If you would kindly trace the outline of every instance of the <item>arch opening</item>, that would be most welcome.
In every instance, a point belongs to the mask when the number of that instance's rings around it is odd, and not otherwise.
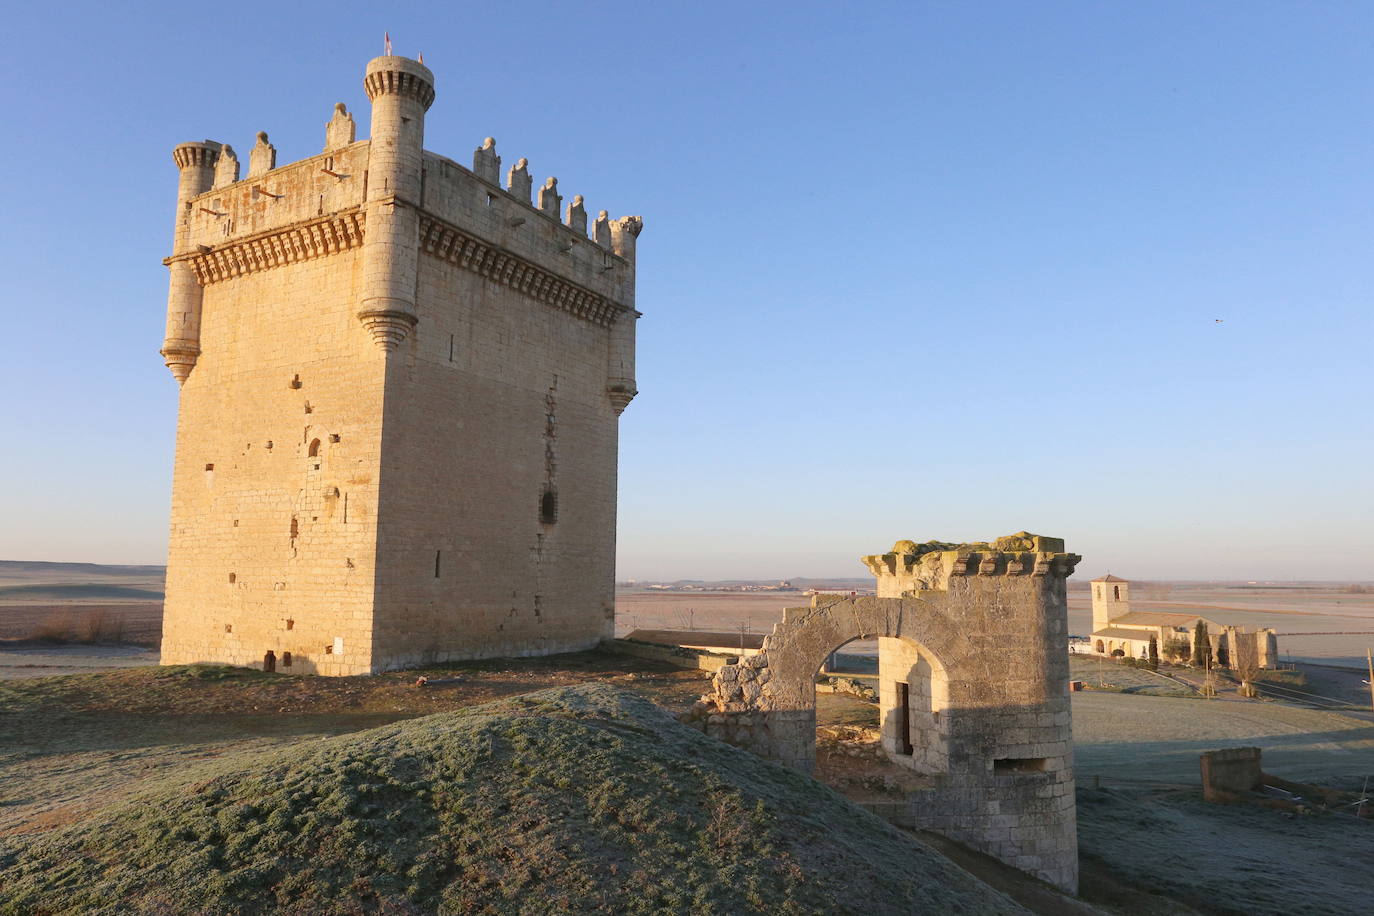
[[[931,650],[908,638],[861,634],[841,643],[824,656],[817,668],[817,675],[829,674],[851,684],[876,688],[876,707],[873,721],[884,756],[892,763],[923,776],[949,773],[950,718],[948,677],[944,666]],[[817,695],[817,723],[824,729],[832,720],[852,725],[864,722],[862,710],[838,696],[833,700]],[[853,647],[850,653],[841,653],[841,649]]]
[[[316,438],[311,441],[308,448],[308,457],[318,457],[320,451],[321,443],[320,439]]]
[[[263,671],[269,673],[276,671],[276,657],[273,651],[269,650],[264,654],[263,665]]]

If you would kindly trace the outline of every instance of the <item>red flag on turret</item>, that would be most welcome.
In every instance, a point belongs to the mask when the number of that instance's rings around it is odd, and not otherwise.
[[[392,56],[392,44],[389,36],[389,32],[384,32],[385,46],[385,56]]]

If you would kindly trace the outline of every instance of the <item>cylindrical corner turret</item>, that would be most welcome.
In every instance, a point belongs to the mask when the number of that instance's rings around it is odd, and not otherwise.
[[[636,240],[643,228],[643,219],[639,216],[627,216],[610,222],[612,249],[614,253],[628,261],[632,266],[635,261],[635,250]]]
[[[172,150],[172,157],[179,171],[179,180],[173,254],[181,254],[189,227],[189,201],[212,188],[222,144],[207,140],[180,144]]]
[[[179,180],[173,252],[169,265],[170,277],[165,338],[161,351],[167,365],[179,383],[184,382],[196,364],[199,354],[202,288],[186,256],[188,243],[191,199],[213,188],[221,144],[207,140],[180,144],[172,150],[173,159],[179,170]]]
[[[383,56],[368,62],[364,83],[372,108],[367,189],[366,229],[363,256],[363,295],[359,317],[380,347],[389,351],[403,341],[417,322],[414,299],[418,253],[418,236],[425,113],[435,98],[433,73],[420,62],[397,56]]]
[[[435,99],[434,78],[430,70],[419,62],[398,56],[384,56],[373,59],[367,66],[364,85],[372,106],[367,200],[372,201],[397,196],[407,203],[419,204],[425,114]]]
[[[635,377],[635,326],[638,314],[634,307],[634,269],[636,240],[643,228],[643,219],[638,216],[628,216],[609,222],[609,243],[614,253],[628,261],[629,267],[621,286],[621,299],[627,307],[626,311],[617,317],[611,328],[609,343],[609,367],[607,383],[607,394],[618,416],[638,393]],[[606,221],[606,214],[603,210],[598,219],[597,235],[603,234],[600,228]]]

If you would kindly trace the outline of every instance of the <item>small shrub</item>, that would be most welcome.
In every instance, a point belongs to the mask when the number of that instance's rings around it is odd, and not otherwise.
[[[122,640],[124,632],[124,619],[122,615],[109,613],[106,608],[90,608],[81,615],[77,623],[77,641],[88,644],[118,643]]]
[[[57,643],[66,643],[73,640],[73,623],[70,611],[58,611],[52,613],[30,633],[29,638],[34,640]]]

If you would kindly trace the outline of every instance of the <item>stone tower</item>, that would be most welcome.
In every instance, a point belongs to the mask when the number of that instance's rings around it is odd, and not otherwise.
[[[354,121],[342,104],[335,106],[322,154],[278,168],[267,134],[259,134],[243,179],[232,147],[209,141],[179,145],[172,154],[180,172],[164,359],[181,386],[162,653],[163,663],[216,662],[336,675],[367,673],[429,660],[541,654],[587,648],[612,633],[618,417],[634,395],[634,262],[640,217],[594,219],[591,236],[581,195],[562,210],[556,179],[549,177],[533,202],[528,162],[520,158],[500,185],[500,158],[490,137],[474,152],[471,169],[423,148],[425,116],[435,97],[433,73],[418,61],[387,55],[367,64],[364,85],[372,105],[370,140],[356,141]]]
[[[1093,633],[1108,628],[1111,620],[1116,619],[1130,612],[1129,599],[1129,581],[1109,574],[1092,580]]]

